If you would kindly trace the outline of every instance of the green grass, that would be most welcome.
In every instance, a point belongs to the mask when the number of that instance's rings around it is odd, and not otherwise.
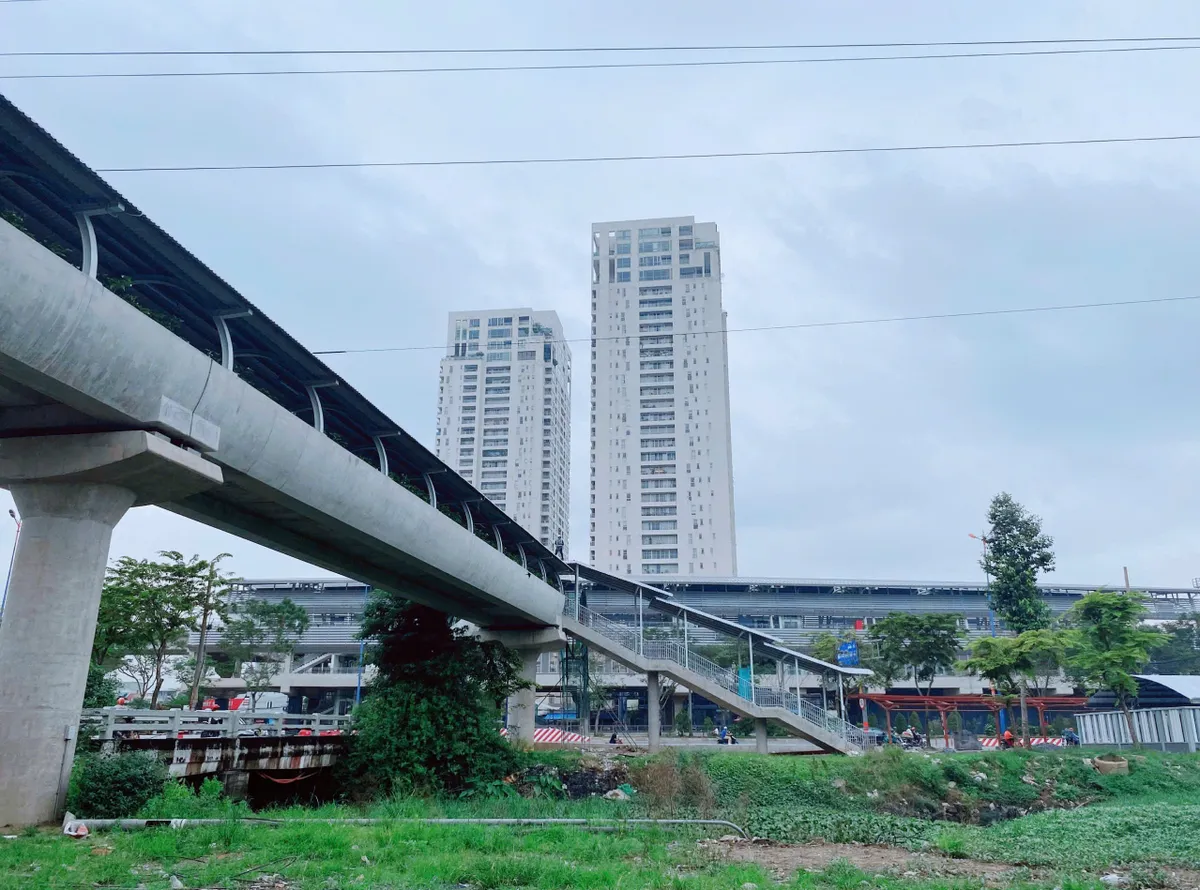
[[[1158,863],[1200,867],[1200,804],[1179,805],[1155,801],[1083,808],[1070,811],[1052,811],[998,824],[985,829],[961,826],[952,830],[962,841],[961,851],[968,857],[1043,866],[1097,868],[1110,864]]]
[[[698,835],[688,832],[639,831],[596,834],[563,827],[526,831],[480,826],[451,827],[398,824],[363,827],[294,824],[278,828],[229,825],[174,831],[167,829],[98,835],[80,842],[50,833],[0,844],[0,888],[132,887],[167,888],[174,874],[188,887],[243,887],[261,873],[279,873],[293,890],[351,888],[447,888],[466,885],[472,888],[544,888],[548,890],[612,890],[616,888],[668,888],[694,890],[776,886],[774,880],[757,866],[720,861],[697,844]],[[864,886],[892,890],[956,890],[979,886],[979,880],[907,879],[872,875],[838,863],[823,871],[800,874],[785,885],[800,890],[861,890]],[[1054,881],[1006,886],[1091,890],[1100,886],[1091,875],[1058,875]],[[96,848],[112,850],[106,855],[95,855]]]
[[[756,866],[722,861],[697,843],[724,830],[633,828],[601,833],[566,827],[429,826],[395,821],[369,826],[302,824],[296,820],[371,817],[389,820],[429,818],[616,818],[649,814],[687,816],[688,801],[655,801],[649,787],[631,803],[475,796],[469,799],[401,799],[358,807],[346,805],[271,810],[259,815],[286,822],[277,827],[229,823],[176,831],[165,829],[96,835],[78,842],[51,830],[0,842],[0,888],[167,888],[174,874],[188,887],[246,887],[257,873],[281,873],[291,890],[351,888],[610,888],[740,888],[749,882],[765,890],[774,880]],[[1083,765],[1079,754],[993,752],[975,755],[882,755],[857,758],[770,758],[702,753],[678,761],[680,780],[708,776],[715,817],[731,819],[757,835],[791,843],[818,838],[841,843],[888,844],[946,855],[1055,870],[1052,883],[1007,886],[1093,890],[1101,870],[1115,863],[1148,872],[1164,864],[1200,868],[1200,757],[1148,755],[1132,762],[1129,777],[1100,776]],[[1092,802],[1077,809],[1057,809],[983,827],[906,816],[957,796],[980,808],[1020,805],[1033,787],[1020,780],[1028,774],[1060,800]],[[865,886],[901,890],[959,890],[979,886],[979,879],[904,879],[865,874],[840,863],[821,872],[798,875],[785,885],[800,890],[862,890]],[[229,818],[247,815],[245,809],[220,799],[214,786],[197,796],[175,788],[149,804],[142,815]],[[670,769],[644,774],[686,797],[686,780],[672,785]]]
[[[228,887],[262,872],[282,874],[292,888],[385,887],[440,888],[468,885],[475,888],[525,887],[542,888],[685,887],[694,888],[738,887],[747,882],[763,886],[770,882],[758,867],[720,863],[700,854],[692,836],[649,831],[591,833],[563,827],[528,831],[480,826],[427,826],[397,823],[370,827],[291,825],[279,828],[227,825],[176,831],[162,829],[100,836],[77,842],[58,835],[5,841],[0,848],[0,887],[134,886],[143,883],[148,890],[168,887],[173,873],[188,887]],[[96,846],[111,846],[112,852],[101,857],[92,852]]]

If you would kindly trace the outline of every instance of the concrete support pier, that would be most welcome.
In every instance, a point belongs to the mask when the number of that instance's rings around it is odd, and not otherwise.
[[[546,627],[529,630],[483,630],[480,635],[481,640],[498,642],[518,653],[521,660],[521,678],[527,685],[509,697],[507,705],[507,721],[508,737],[511,742],[527,745],[533,745],[536,716],[536,675],[538,658],[541,653],[562,648],[565,639],[559,627]]]
[[[651,752],[657,751],[661,744],[661,717],[660,698],[661,690],[659,672],[648,672],[646,676],[647,688],[647,705],[648,747]]]
[[[533,745],[536,715],[536,676],[537,664],[540,653],[537,649],[518,649],[521,662],[521,680],[528,685],[509,696],[507,725],[510,741]]]
[[[755,721],[755,731],[756,749],[759,754],[769,754],[768,730],[767,721],[758,717]]]
[[[182,490],[197,491],[221,481],[220,469],[200,457],[141,431],[27,439],[0,439],[0,485],[10,488],[23,522],[0,633],[0,826],[16,827],[56,820],[62,809],[76,745],[77,729],[113,527],[131,506],[147,502],[155,488],[168,497]],[[31,684],[30,672],[42,679]]]

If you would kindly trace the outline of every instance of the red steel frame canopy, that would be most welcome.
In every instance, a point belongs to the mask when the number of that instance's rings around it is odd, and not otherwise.
[[[1012,695],[995,695],[971,694],[944,696],[930,696],[905,694],[867,693],[860,694],[860,698],[876,703],[884,709],[888,736],[891,736],[891,715],[893,710],[938,710],[942,725],[944,740],[949,745],[947,714],[961,710],[987,710],[996,715],[1010,706],[1017,698]],[[1039,726],[1045,726],[1045,711],[1050,710],[1069,710],[1086,708],[1089,698],[1068,696],[1027,696],[1025,706],[1034,708],[1038,715]],[[996,738],[1000,738],[998,717],[996,723]]]

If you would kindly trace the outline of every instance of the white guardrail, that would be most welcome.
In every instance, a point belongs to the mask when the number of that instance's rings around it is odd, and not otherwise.
[[[1200,741],[1200,707],[1138,709],[1131,712],[1140,742],[1145,747],[1157,747],[1164,751],[1182,751],[1195,752]],[[1126,747],[1132,745],[1127,719],[1121,711],[1079,713],[1074,716],[1083,745]]]
[[[783,709],[815,727],[843,738],[851,745],[864,752],[868,746],[867,734],[858,726],[826,713],[817,705],[794,692],[757,684],[750,688],[733,669],[721,666],[707,658],[692,651],[681,642],[671,640],[649,639],[639,640],[638,628],[618,623],[572,601],[568,607],[579,622],[630,652],[652,660],[667,661],[700,676],[753,706]]]
[[[276,710],[250,711],[199,711],[181,710],[161,711],[119,708],[85,710],[81,717],[81,734],[102,740],[139,738],[144,739],[169,738],[180,739],[335,736],[348,731],[351,717],[316,714],[291,714]]]

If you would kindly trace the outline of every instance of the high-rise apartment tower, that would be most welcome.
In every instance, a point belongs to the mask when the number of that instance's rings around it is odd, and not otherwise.
[[[726,318],[722,307],[719,235],[715,223],[696,223],[692,216],[593,224],[592,236],[592,292],[590,526],[590,562],[603,571],[636,575],[730,576],[737,572],[730,427]]]
[[[565,543],[569,533],[570,424],[571,358],[557,313],[523,308],[450,313],[447,332],[447,354],[441,361],[438,400],[437,455],[522,526],[540,538],[541,542],[552,549],[560,535]]]

